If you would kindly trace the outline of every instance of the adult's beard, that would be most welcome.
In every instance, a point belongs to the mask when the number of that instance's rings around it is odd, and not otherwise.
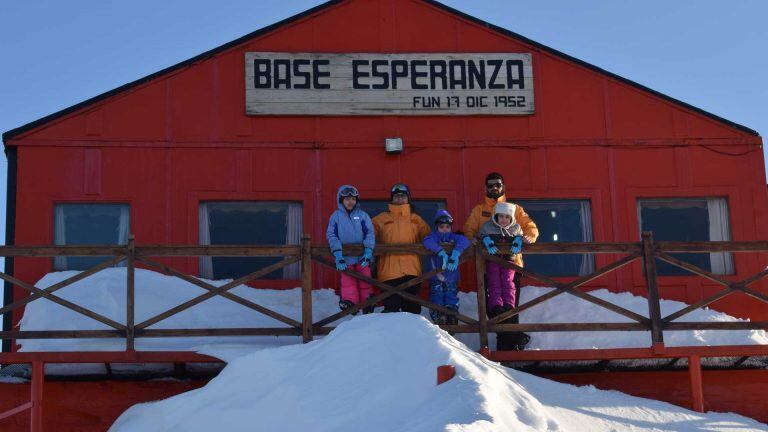
[[[486,193],[487,197],[494,199],[498,199],[500,197],[505,194],[505,187],[501,187],[503,188],[498,189],[498,193],[496,189],[489,190],[488,189]]]

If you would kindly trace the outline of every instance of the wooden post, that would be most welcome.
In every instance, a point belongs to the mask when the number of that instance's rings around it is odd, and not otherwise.
[[[44,363],[41,361],[32,361],[32,368],[31,399],[30,428],[31,432],[43,432],[43,407],[42,403],[43,399],[43,386],[45,378],[44,373]]]
[[[128,238],[127,255],[126,261],[127,267],[126,302],[126,351],[135,351],[134,335],[135,331],[134,327],[135,321],[135,267],[134,263],[135,249],[135,237],[131,233]]]
[[[312,270],[311,247],[311,237],[306,233],[302,238],[301,258],[302,268],[302,334],[304,344],[313,340],[312,326],[313,322],[312,305]]]
[[[704,402],[703,387],[701,365],[701,361],[699,355],[692,355],[688,357],[688,365],[690,382],[692,410],[699,412],[704,412]]]
[[[475,260],[477,283],[477,291],[479,332],[480,344],[481,350],[488,348],[488,321],[486,313],[486,306],[485,267],[485,262],[482,251],[482,247],[479,243],[475,245]]]
[[[664,346],[662,321],[660,310],[660,305],[654,249],[653,236],[652,232],[642,232],[643,254],[644,258],[645,274],[647,285],[647,297],[649,312],[649,317],[651,321],[651,327],[652,345],[655,350],[663,350]]]

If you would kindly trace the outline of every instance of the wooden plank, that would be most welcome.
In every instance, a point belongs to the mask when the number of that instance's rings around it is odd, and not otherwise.
[[[124,259],[124,256],[116,256],[97,265],[85,271],[76,274],[64,280],[50,286],[43,290],[49,293],[53,293],[60,289],[70,285],[102,270],[106,268],[111,267]],[[0,309],[0,315],[4,314],[39,298],[43,296],[39,294],[34,294],[21,299]],[[0,273],[0,279],[4,276],[10,276],[4,273]]]
[[[768,330],[768,321],[756,321],[750,322],[734,321],[732,322],[672,322],[664,324],[664,329],[667,330]]]
[[[663,344],[663,323],[661,319],[659,293],[658,295],[657,276],[655,261],[655,252],[652,232],[643,232],[642,235],[645,275],[648,293],[647,297],[649,312],[649,317],[651,321],[651,330],[652,342],[654,345]]]
[[[188,351],[91,351],[81,352],[0,352],[0,363],[30,363],[38,360],[47,363],[160,363],[183,362],[210,363],[223,363],[221,359]]]
[[[495,256],[489,255],[483,252],[486,259],[497,263],[505,267],[514,269],[515,271],[519,271],[525,275],[547,283],[557,289],[609,310],[616,313],[627,317],[639,323],[645,323],[649,319],[620,306],[614,304],[577,289],[571,288],[566,284],[560,283],[549,278],[524,269],[512,263]]]
[[[716,301],[721,299],[737,291],[735,288],[731,288],[729,287],[718,292],[702,300],[677,311],[663,318],[662,321],[665,325],[691,312],[705,307]]]
[[[45,377],[44,364],[41,360],[32,361],[31,392],[31,401],[32,405],[30,415],[30,432],[43,432],[43,394]]]
[[[508,332],[513,331],[536,332],[561,332],[584,331],[596,331],[600,332],[607,331],[648,331],[650,326],[640,323],[523,323],[519,324],[494,324],[490,326],[490,331],[495,331]]]
[[[690,384],[691,396],[692,410],[701,413],[705,412],[704,407],[704,399],[701,364],[701,360],[699,356],[695,355],[688,356],[688,367]]]
[[[311,241],[309,236],[305,234],[302,238],[302,253],[301,255],[302,269],[302,337],[304,343],[310,342],[313,338],[312,331],[313,324],[312,303],[312,270],[311,247]]]
[[[214,328],[212,329],[147,329],[137,330],[137,337],[146,338],[179,337],[192,337],[215,336],[221,337],[230,336],[301,336],[302,332],[300,328]]]
[[[489,341],[488,337],[489,327],[487,314],[486,291],[485,281],[486,267],[485,258],[482,252],[482,247],[479,242],[474,244],[475,256],[475,262],[477,286],[477,304],[479,324],[479,328],[480,348],[484,349],[489,347]]]
[[[764,252],[768,251],[768,241],[717,241],[695,242],[682,242],[661,241],[655,242],[656,250],[667,253],[678,252]]]
[[[537,243],[524,246],[524,254],[552,254],[575,253],[600,253],[642,254],[642,244],[638,242],[633,243],[627,242],[581,242],[577,243],[561,242],[554,243]],[[377,245],[374,255],[394,254],[409,254],[430,255],[434,254],[420,244],[400,244],[398,245]],[[344,250],[352,254],[362,255],[363,247],[360,243],[355,245],[344,245]],[[330,255],[330,248],[324,245],[312,247],[313,253]],[[510,246],[510,242],[498,242],[499,247]],[[473,249],[466,249],[463,255],[473,253]],[[445,247],[449,253],[452,248]]]
[[[533,71],[530,53],[410,53],[406,54],[360,53],[298,53],[246,52],[245,57],[245,99],[246,113],[256,115],[515,115],[528,115],[534,113]],[[296,68],[304,68],[299,75]]]
[[[739,282],[738,281],[738,285],[745,287],[768,276],[768,268],[767,268],[762,271],[758,273]]]
[[[51,330],[29,331],[0,331],[0,338],[5,339],[69,339],[92,338],[123,338],[124,332],[117,330]]]
[[[2,413],[0,413],[0,420],[2,420],[9,417],[21,412],[25,411],[31,408],[33,404],[31,403],[33,402],[28,402],[26,403],[21,405],[15,408],[9,410]]]
[[[126,351],[132,351],[135,349],[134,338],[135,328],[134,330],[135,318],[135,267],[134,263],[135,249],[135,237],[131,233],[128,238],[128,252],[126,262],[126,270],[127,274],[126,287]]]
[[[617,261],[598,269],[590,274],[578,278],[565,285],[563,290],[554,290],[549,292],[529,301],[524,304],[503,313],[490,320],[491,324],[497,324],[519,314],[523,311],[566,292],[565,288],[569,288],[573,289],[627,265],[640,257],[638,255],[632,254]]]
[[[286,258],[281,261],[254,272],[208,291],[208,292],[187,301],[164,312],[146,320],[134,327],[137,329],[144,329],[156,323],[168,318],[204,301],[253,279],[261,277],[274,271],[299,261],[299,258],[294,257],[292,258]],[[301,327],[301,323],[291,320],[294,327]],[[290,318],[284,317],[285,319],[290,320]],[[276,312],[272,311],[271,312],[276,314]]]
[[[321,327],[333,322],[344,316],[348,315],[392,295],[397,294],[428,308],[442,312],[449,315],[456,316],[458,320],[472,324],[476,323],[477,321],[467,316],[458,313],[451,309],[443,307],[422,299],[418,296],[403,291],[404,289],[421,283],[439,272],[434,270],[395,287],[393,287],[382,282],[368,277],[359,273],[348,270],[340,272],[379,288],[383,291],[383,292],[340,312],[325,318],[315,323],[314,327]],[[335,269],[335,265],[316,254],[313,256],[313,260],[327,267]]]
[[[730,287],[732,283],[710,272],[666,254],[662,252],[657,252],[656,257],[675,266],[686,270],[692,273],[727,287]]]
[[[45,257],[68,256],[122,256],[127,253],[126,246],[0,246],[0,256],[5,257]]]
[[[4,280],[29,291],[48,300],[95,320],[115,329],[124,330],[125,326],[109,318],[69,301],[56,296],[45,290],[40,289],[5,273],[0,273],[0,279]]]
[[[286,324],[296,327],[301,326],[298,322],[248,300],[228,292],[219,293],[220,296],[261,313]],[[137,258],[137,260],[149,266],[159,269],[165,273],[172,275],[197,286],[206,290],[211,291],[216,289],[216,287],[192,276],[185,274],[166,265],[144,258]]]
[[[222,257],[231,256],[299,256],[301,252],[300,246],[272,245],[212,245],[184,246],[180,245],[174,246],[148,245],[136,246],[136,255],[143,257],[182,256],[188,257],[193,256],[218,256]]]
[[[736,286],[736,290],[737,289],[747,295],[763,302],[764,302],[768,303],[768,296],[764,294],[755,291],[741,286]]]

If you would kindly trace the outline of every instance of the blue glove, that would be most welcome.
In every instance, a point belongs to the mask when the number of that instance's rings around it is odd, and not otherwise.
[[[482,241],[487,250],[489,254],[496,254],[498,253],[498,249],[495,245],[494,241],[488,236],[484,236],[486,237],[483,237]]]
[[[522,236],[518,236],[520,235],[514,237],[511,243],[510,252],[514,255],[520,254],[522,249],[523,243],[523,242]]]
[[[442,260],[442,264],[441,268],[444,270],[446,269],[447,263],[449,258],[447,254],[444,250],[442,250],[437,254]]]
[[[336,251],[332,253],[334,254],[333,255],[336,259],[335,265],[337,270],[342,271],[347,269],[347,266],[344,258],[341,251]]]
[[[373,256],[373,250],[370,248],[364,248],[364,253],[359,262],[361,268],[365,268],[366,267],[372,262]]]
[[[458,268],[459,262],[459,258],[461,254],[461,253],[456,250],[455,250],[451,253],[449,261],[447,265],[447,270],[450,271],[454,271]]]

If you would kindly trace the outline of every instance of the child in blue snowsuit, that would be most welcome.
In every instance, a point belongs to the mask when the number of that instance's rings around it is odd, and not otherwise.
[[[423,239],[423,246],[436,254],[430,257],[431,270],[439,268],[444,270],[428,280],[430,285],[429,300],[434,303],[458,311],[459,307],[458,290],[458,281],[460,276],[458,268],[460,254],[471,244],[465,236],[452,232],[453,217],[446,211],[441,209],[437,211],[433,220],[433,231]],[[458,324],[457,319],[453,316],[449,316],[430,309],[430,316],[435,324]],[[450,255],[444,251],[442,244],[454,245]]]
[[[359,191],[352,185],[342,185],[337,192],[337,201],[338,207],[330,217],[326,233],[328,242],[335,261],[336,268],[340,271],[349,269],[371,277],[370,265],[373,259],[373,251],[375,244],[375,233],[370,217],[366,212],[360,209],[359,200]],[[372,293],[372,287],[366,283],[342,273],[340,288],[341,299],[339,303],[340,310],[344,310],[367,299]],[[360,244],[364,245],[364,252],[362,256],[344,255],[343,244]],[[363,309],[363,314],[373,312],[373,305]]]

